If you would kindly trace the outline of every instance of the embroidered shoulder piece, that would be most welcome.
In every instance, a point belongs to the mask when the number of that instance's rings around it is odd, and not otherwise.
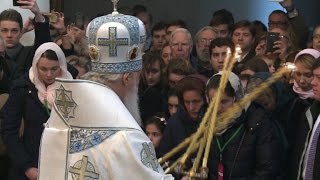
[[[158,168],[159,166],[159,164],[156,157],[156,154],[153,147],[151,142],[147,143],[148,142],[144,142],[143,144],[142,142],[142,149],[140,154],[141,156],[141,162],[147,167],[154,170],[154,171],[159,172]]]

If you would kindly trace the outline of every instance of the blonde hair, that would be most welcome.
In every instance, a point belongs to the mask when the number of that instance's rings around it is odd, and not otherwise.
[[[313,65],[316,61],[315,57],[309,54],[302,54],[296,58],[295,63],[296,65],[296,63],[300,63],[306,67],[307,68],[311,70],[313,66]]]

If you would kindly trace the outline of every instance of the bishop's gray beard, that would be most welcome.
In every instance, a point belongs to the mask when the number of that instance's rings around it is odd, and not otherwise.
[[[138,103],[138,82],[129,92],[127,96],[124,99],[124,104],[133,117],[139,125],[140,126],[142,125],[141,120],[139,108]]]

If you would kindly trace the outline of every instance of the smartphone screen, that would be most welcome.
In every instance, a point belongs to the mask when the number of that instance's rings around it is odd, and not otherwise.
[[[19,0],[13,0],[13,6],[21,6],[21,4],[17,2]]]
[[[279,40],[280,39],[279,35],[281,34],[274,32],[268,32],[267,37],[267,47],[266,52],[273,52],[277,49],[272,47],[275,45],[274,44],[274,42]]]

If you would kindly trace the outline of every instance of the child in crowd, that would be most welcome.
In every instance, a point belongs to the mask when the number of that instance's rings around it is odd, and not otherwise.
[[[152,142],[156,152],[156,155],[158,155],[158,149],[166,124],[166,120],[164,117],[160,116],[154,116],[150,118],[146,121],[145,131],[151,142]]]
[[[168,106],[168,114],[169,112],[168,117],[169,117],[173,116],[177,111],[177,107],[178,109],[179,102],[176,90],[174,89],[170,89],[168,92],[168,102],[167,100]]]

